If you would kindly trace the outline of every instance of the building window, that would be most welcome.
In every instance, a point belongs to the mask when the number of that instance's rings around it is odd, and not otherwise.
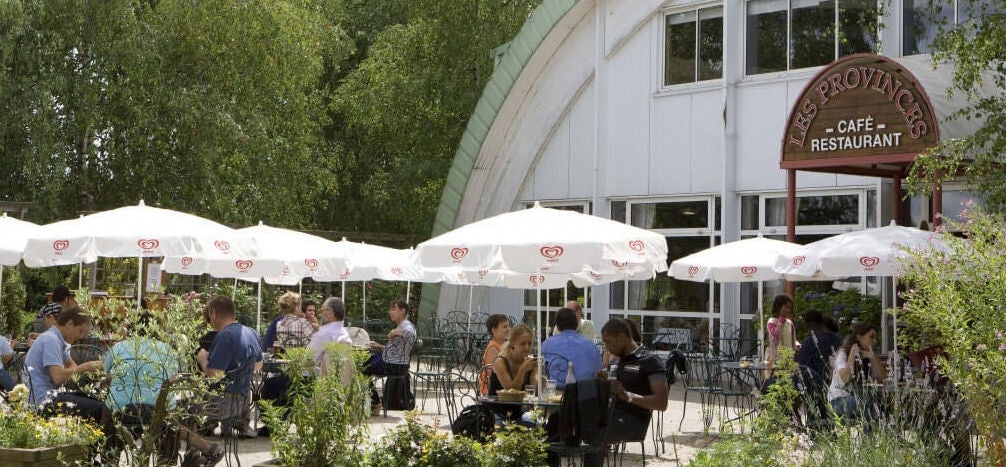
[[[750,0],[747,4],[746,39],[746,73],[750,75],[825,65],[844,55],[875,51],[878,43],[879,13],[876,0]]]
[[[723,69],[723,7],[713,7],[670,14],[665,17],[664,86],[721,78]]]
[[[927,54],[931,52],[931,47],[934,40],[941,28],[947,28],[968,23],[972,19],[980,19],[988,15],[1006,13],[1002,6],[992,0],[903,0],[902,29],[903,55]]]

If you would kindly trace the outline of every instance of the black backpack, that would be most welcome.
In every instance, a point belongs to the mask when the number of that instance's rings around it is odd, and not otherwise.
[[[493,412],[488,408],[479,404],[465,407],[454,421],[451,426],[453,434],[467,437],[480,442],[486,442],[491,434],[493,433],[495,421]]]

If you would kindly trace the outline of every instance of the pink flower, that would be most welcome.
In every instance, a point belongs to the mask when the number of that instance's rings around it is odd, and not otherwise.
[[[976,348],[977,351],[985,351],[987,348],[988,347],[984,344],[978,344]]]
[[[998,330],[996,335],[998,339],[1002,340],[1003,338],[1003,332]]]
[[[1006,343],[1000,343],[998,350],[1001,351],[1006,351]]]

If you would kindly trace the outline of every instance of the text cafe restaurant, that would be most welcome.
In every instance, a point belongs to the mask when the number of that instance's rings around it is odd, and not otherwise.
[[[949,117],[967,104],[966,97],[948,94],[952,72],[949,66],[934,68],[926,43],[934,35],[905,0],[885,9],[883,29],[845,18],[854,2],[813,2],[762,0],[712,2],[579,0],[543,2],[502,54],[459,146],[440,204],[434,233],[534,204],[586,212],[659,232],[668,240],[669,262],[708,247],[757,235],[806,243],[838,234],[890,224],[932,228],[935,211],[954,218],[971,196],[962,184],[949,180],[935,196],[903,198],[902,183],[914,158],[943,142],[971,134],[976,124]],[[638,319],[645,334],[665,328],[686,329],[697,344],[711,325],[716,335],[756,340],[757,285],[677,281],[662,273],[653,279],[545,292],[542,301],[554,312],[566,297],[584,299],[597,329],[612,315]],[[443,315],[453,310],[532,316],[537,302],[533,291],[443,285],[431,292],[424,287],[423,307],[434,307]],[[855,288],[890,301],[890,279],[850,278],[840,281],[799,284],[816,291]],[[819,34],[800,34],[800,30],[841,31],[844,41]],[[782,281],[765,285],[767,299],[784,290]],[[868,49],[875,43],[885,44],[881,55]],[[768,48],[762,41],[780,37],[784,39]],[[809,37],[821,44],[803,44]]]

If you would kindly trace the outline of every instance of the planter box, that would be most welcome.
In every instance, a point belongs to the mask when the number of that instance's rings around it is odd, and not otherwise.
[[[58,447],[28,449],[12,448],[0,448],[0,467],[55,467],[64,465],[58,458],[62,452],[62,461],[84,460],[87,451],[84,446],[76,445],[56,446]]]

